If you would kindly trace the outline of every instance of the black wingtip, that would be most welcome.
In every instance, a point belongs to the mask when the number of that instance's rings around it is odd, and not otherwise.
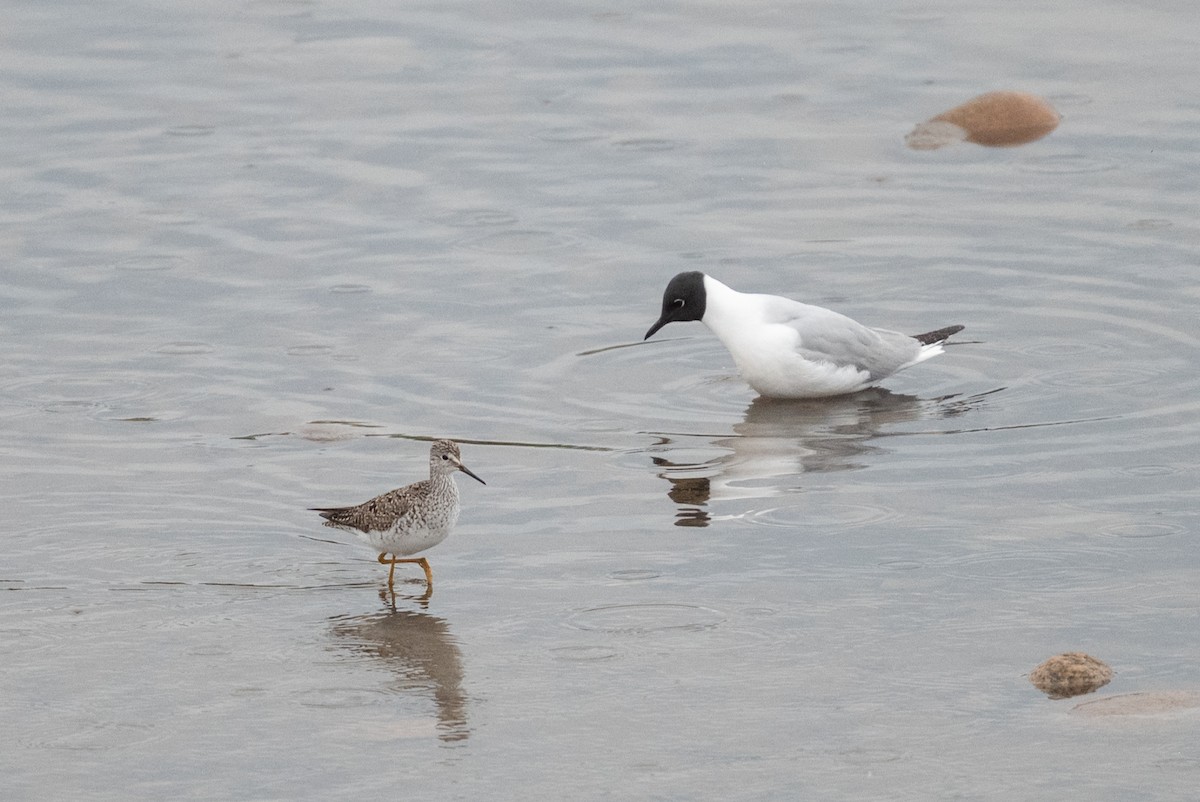
[[[924,345],[929,345],[942,342],[951,336],[963,330],[966,327],[962,325],[952,325],[936,330],[912,336],[917,340]]]

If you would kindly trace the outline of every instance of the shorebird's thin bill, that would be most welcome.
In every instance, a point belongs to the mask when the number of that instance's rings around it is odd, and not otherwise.
[[[463,465],[459,464],[459,469],[463,472],[481,483],[486,485],[486,482],[479,477],[466,467]]]

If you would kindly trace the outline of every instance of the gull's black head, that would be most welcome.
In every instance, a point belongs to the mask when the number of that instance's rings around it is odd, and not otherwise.
[[[669,283],[664,293],[660,318],[647,332],[643,339],[647,339],[668,323],[674,322],[698,321],[703,318],[706,306],[706,293],[704,285],[704,273],[697,271],[678,273]]]

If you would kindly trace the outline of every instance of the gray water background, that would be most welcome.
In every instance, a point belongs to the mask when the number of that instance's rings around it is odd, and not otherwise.
[[[1035,691],[1024,675],[1049,655],[1079,648],[1107,660],[1118,673],[1104,694],[1200,689],[1197,475],[1200,462],[1200,224],[1200,14],[1191,3],[569,3],[10,2],[0,36],[0,589],[0,791],[6,799],[652,798],[827,799],[1181,799],[1200,783],[1199,719],[1191,712],[1091,719]],[[699,324],[674,325],[637,347],[674,272],[702,269],[740,290],[777,292],[912,333],[963,322],[962,345],[887,382],[889,391],[814,405],[756,402],[718,341]],[[424,474],[428,437],[453,436],[487,487],[461,482],[466,508],[454,536],[430,553],[438,586],[426,604],[411,565],[392,600],[370,550],[326,528],[305,507],[358,502]],[[902,139],[914,124],[991,88],[1045,95],[1065,118],[1047,139],[1016,149],[906,150]]]

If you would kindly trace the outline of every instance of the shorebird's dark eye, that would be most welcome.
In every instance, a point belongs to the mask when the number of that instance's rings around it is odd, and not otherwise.
[[[448,455],[444,454],[442,456],[443,461],[444,460],[448,460]]]
[[[680,298],[677,298],[672,301],[672,306],[676,308],[684,308],[685,304],[684,300]]]

